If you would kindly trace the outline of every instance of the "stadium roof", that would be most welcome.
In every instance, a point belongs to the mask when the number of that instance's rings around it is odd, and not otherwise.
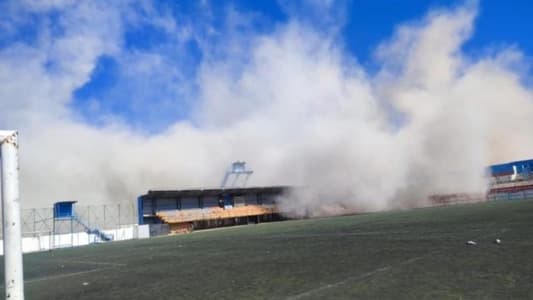
[[[501,164],[492,165],[489,167],[490,173],[494,176],[513,174],[514,170],[515,167],[518,173],[530,172],[533,171],[533,158],[528,160],[515,161]]]
[[[165,198],[188,197],[208,196],[212,196],[221,195],[226,193],[236,195],[248,193],[279,193],[289,189],[289,186],[267,186],[263,187],[239,187],[217,188],[207,188],[175,190],[149,190],[147,194],[140,196],[145,199],[156,198]]]

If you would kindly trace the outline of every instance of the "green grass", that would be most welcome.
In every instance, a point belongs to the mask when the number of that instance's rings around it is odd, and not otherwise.
[[[328,218],[291,221],[236,227],[177,236],[111,243],[24,255],[26,299],[291,299],[533,299],[533,201],[511,202],[500,202]],[[466,240],[476,240],[477,246],[465,246]],[[501,245],[494,244],[493,240],[498,237],[503,240]]]

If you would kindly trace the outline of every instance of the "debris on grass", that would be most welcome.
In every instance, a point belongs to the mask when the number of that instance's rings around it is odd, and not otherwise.
[[[468,241],[467,240],[466,245],[476,245],[478,244],[474,241],[470,241],[472,240]]]
[[[501,240],[498,238],[496,239],[495,239],[494,243],[499,244],[501,244]]]

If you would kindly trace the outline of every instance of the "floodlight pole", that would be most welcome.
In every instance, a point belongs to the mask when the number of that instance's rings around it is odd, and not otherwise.
[[[23,270],[20,216],[21,212],[19,194],[19,176],[18,153],[18,133],[15,131],[0,131],[1,194],[2,200],[4,261],[5,275],[5,291],[6,299],[20,300],[24,300],[24,291]]]

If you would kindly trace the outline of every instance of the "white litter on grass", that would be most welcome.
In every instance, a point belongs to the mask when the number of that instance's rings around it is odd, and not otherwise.
[[[465,243],[468,245],[476,245],[478,244],[474,241],[470,241],[472,240],[468,241]]]
[[[83,282],[83,284],[82,282],[83,286],[87,286],[90,284],[87,282]]]
[[[501,241],[499,238],[495,239],[494,243],[495,242],[497,244],[501,244]]]

